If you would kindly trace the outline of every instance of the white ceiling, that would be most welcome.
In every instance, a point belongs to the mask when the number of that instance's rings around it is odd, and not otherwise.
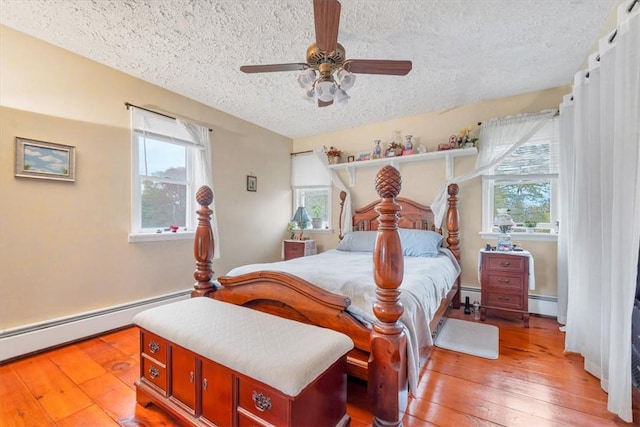
[[[296,79],[298,72],[246,74],[239,71],[240,65],[304,62],[307,46],[315,40],[312,0],[0,0],[0,23],[292,138],[314,135],[396,118],[449,109],[458,106],[569,84],[590,51],[617,0],[343,0],[338,41],[345,47],[347,59],[396,59],[413,61],[413,70],[406,76],[358,75],[348,103],[321,108],[304,100]]]

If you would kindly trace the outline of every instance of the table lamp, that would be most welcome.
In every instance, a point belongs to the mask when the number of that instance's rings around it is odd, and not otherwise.
[[[292,221],[297,223],[301,231],[300,236],[302,236],[302,230],[304,230],[308,225],[310,221],[310,218],[304,207],[300,206],[301,207],[298,207],[294,215],[291,220]]]

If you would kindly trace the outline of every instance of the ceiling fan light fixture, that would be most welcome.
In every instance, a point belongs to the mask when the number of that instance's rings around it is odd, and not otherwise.
[[[316,83],[315,88],[315,92],[318,99],[324,102],[328,102],[333,100],[338,90],[338,86],[337,85],[331,76],[326,77],[321,77]]]
[[[340,86],[344,91],[351,89],[354,85],[356,76],[348,71],[344,69],[340,69],[337,75]]]
[[[303,98],[311,103],[315,104],[316,100],[315,95],[315,90],[312,86],[310,89],[305,89],[303,93]]]
[[[308,68],[300,73],[297,79],[300,86],[304,89],[308,89],[312,88],[316,79],[316,72],[313,68]]]
[[[339,88],[336,93],[334,100],[336,103],[343,104],[347,102],[350,98],[344,89],[340,88]]]

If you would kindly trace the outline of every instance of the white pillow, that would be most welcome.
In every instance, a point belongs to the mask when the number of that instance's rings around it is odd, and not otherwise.
[[[403,250],[403,256],[426,257],[434,257],[438,256],[443,236],[433,231],[427,230],[423,230],[405,229],[401,228],[398,230]],[[373,252],[378,232],[376,231],[356,231],[347,234],[338,244],[336,249],[343,251],[360,252]]]

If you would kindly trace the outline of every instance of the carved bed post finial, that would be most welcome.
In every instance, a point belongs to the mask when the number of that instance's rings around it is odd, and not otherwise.
[[[342,218],[344,206],[345,201],[347,194],[345,191],[341,191],[340,194],[340,198],[341,202],[340,203],[339,224],[339,240],[342,240],[344,236],[343,237],[342,230]]]
[[[205,296],[216,290],[211,280],[213,276],[212,261],[214,254],[214,239],[211,227],[211,216],[213,212],[209,207],[213,201],[213,191],[207,186],[201,186],[196,194],[196,201],[202,206],[196,212],[198,215],[198,224],[195,232],[194,245],[194,255],[196,262],[196,269],[194,273],[194,277],[197,281],[194,285],[194,289],[191,294],[191,297]]]
[[[374,278],[376,285],[376,301],[372,308],[377,319],[373,326],[371,337],[371,350],[369,364],[369,391],[375,418],[374,425],[394,426],[401,425],[400,415],[406,409],[400,405],[406,404],[408,388],[406,366],[406,353],[407,339],[399,320],[404,310],[399,300],[400,294],[399,287],[402,283],[404,270],[401,242],[397,231],[398,215],[401,208],[395,200],[401,189],[401,178],[398,170],[390,166],[385,166],[376,175],[376,191],[382,199],[376,208],[379,215],[378,233],[373,256],[374,266]]]

